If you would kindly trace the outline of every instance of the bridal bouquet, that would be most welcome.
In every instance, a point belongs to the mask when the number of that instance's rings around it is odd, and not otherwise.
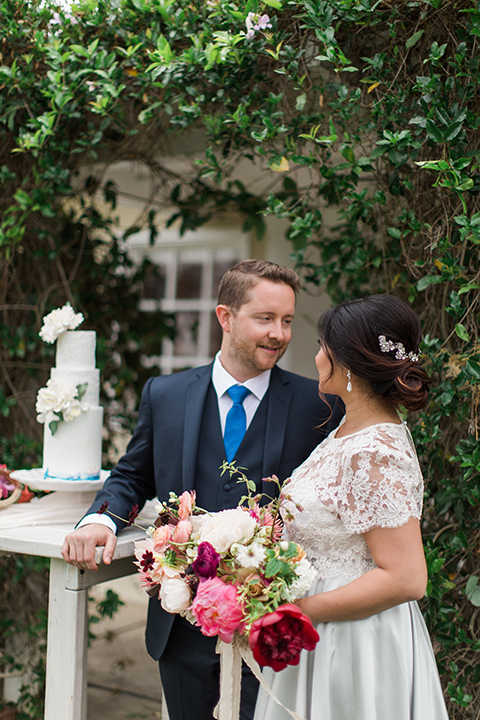
[[[195,492],[184,492],[180,497],[171,492],[169,502],[157,505],[158,516],[153,527],[147,529],[147,538],[135,543],[135,556],[142,583],[149,595],[158,596],[164,609],[172,613],[179,613],[201,628],[202,633],[208,636],[218,636],[224,643],[230,643],[239,636],[247,639],[255,659],[261,666],[268,665],[279,671],[289,664],[297,664],[302,648],[313,650],[319,638],[309,619],[291,602],[306,593],[314,581],[315,572],[306,558],[304,550],[296,543],[281,539],[282,525],[279,513],[287,497],[281,493],[282,487],[277,477],[268,478],[280,489],[280,498],[260,506],[261,495],[255,495],[255,485],[233,465],[224,463],[223,472],[238,473],[247,486],[247,495],[243,497],[238,507],[210,514],[195,505]]]

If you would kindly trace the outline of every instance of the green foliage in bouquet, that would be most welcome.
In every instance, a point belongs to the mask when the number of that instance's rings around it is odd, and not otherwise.
[[[41,438],[32,413],[36,390],[44,383],[53,358],[36,337],[44,313],[69,298],[100,336],[98,355],[112,414],[129,426],[134,403],[129,401],[146,376],[138,360],[159,332],[172,332],[167,319],[141,315],[136,307],[148,269],[131,266],[123,242],[142,226],[156,239],[156,212],[168,207],[181,232],[197,228],[220,213],[234,210],[243,217],[245,230],[263,238],[267,214],[285,221],[293,258],[308,288],[327,291],[333,302],[371,292],[390,292],[411,303],[421,318],[425,334],[421,358],[437,381],[429,408],[410,421],[426,480],[424,534],[430,580],[424,607],[454,720],[477,715],[480,705],[480,628],[474,590],[478,568],[480,471],[479,443],[480,351],[478,336],[480,273],[478,254],[480,242],[480,114],[478,110],[480,7],[476,0],[291,0],[192,2],[188,0],[83,0],[65,12],[48,3],[0,0],[2,21],[0,82],[2,303],[0,416],[7,424],[5,451],[14,456],[13,432],[18,434],[21,463],[34,457],[28,438]],[[142,164],[152,174],[151,202],[132,227],[118,239],[114,221],[116,188],[104,178],[109,165],[125,158]],[[182,175],[173,172],[161,158],[193,145],[204,150]],[[252,163],[263,172],[264,184],[244,186],[235,175],[239,163]]]

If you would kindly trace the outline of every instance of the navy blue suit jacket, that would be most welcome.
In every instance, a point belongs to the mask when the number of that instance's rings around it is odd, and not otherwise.
[[[147,382],[143,392],[137,427],[124,455],[97,496],[89,512],[96,512],[106,499],[109,503],[109,511],[125,519],[132,507],[138,503],[140,509],[147,500],[157,497],[163,501],[168,499],[170,490],[178,494],[194,488],[197,453],[200,430],[206,395],[210,385],[212,364],[171,375],[152,378]],[[332,396],[326,396],[330,406],[319,398],[317,382],[274,367],[271,374],[268,396],[268,408],[262,478],[275,474],[282,480],[286,479],[298,465],[302,463],[321,440],[337,426],[343,414],[341,403]],[[148,651],[157,660],[163,652],[174,617],[163,611],[158,600],[154,599],[150,603],[146,635]],[[272,488],[270,483],[263,491],[271,494]],[[125,524],[114,519],[120,531]]]

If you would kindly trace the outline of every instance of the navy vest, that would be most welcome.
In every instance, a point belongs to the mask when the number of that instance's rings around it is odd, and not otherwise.
[[[196,502],[199,507],[214,512],[238,506],[241,496],[246,495],[246,483],[236,483],[237,478],[226,473],[222,477],[220,467],[226,458],[220,422],[217,395],[212,383],[210,383],[205,402],[198,445],[195,480]],[[245,473],[249,479],[255,481],[259,492],[262,488],[262,471],[268,403],[268,390],[262,400],[250,424],[234,459],[238,467],[246,468]]]

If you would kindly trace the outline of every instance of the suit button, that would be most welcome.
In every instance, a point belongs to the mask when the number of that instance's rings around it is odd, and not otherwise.
[[[224,486],[224,490],[228,492],[229,491],[231,490],[231,485],[227,483]]]

